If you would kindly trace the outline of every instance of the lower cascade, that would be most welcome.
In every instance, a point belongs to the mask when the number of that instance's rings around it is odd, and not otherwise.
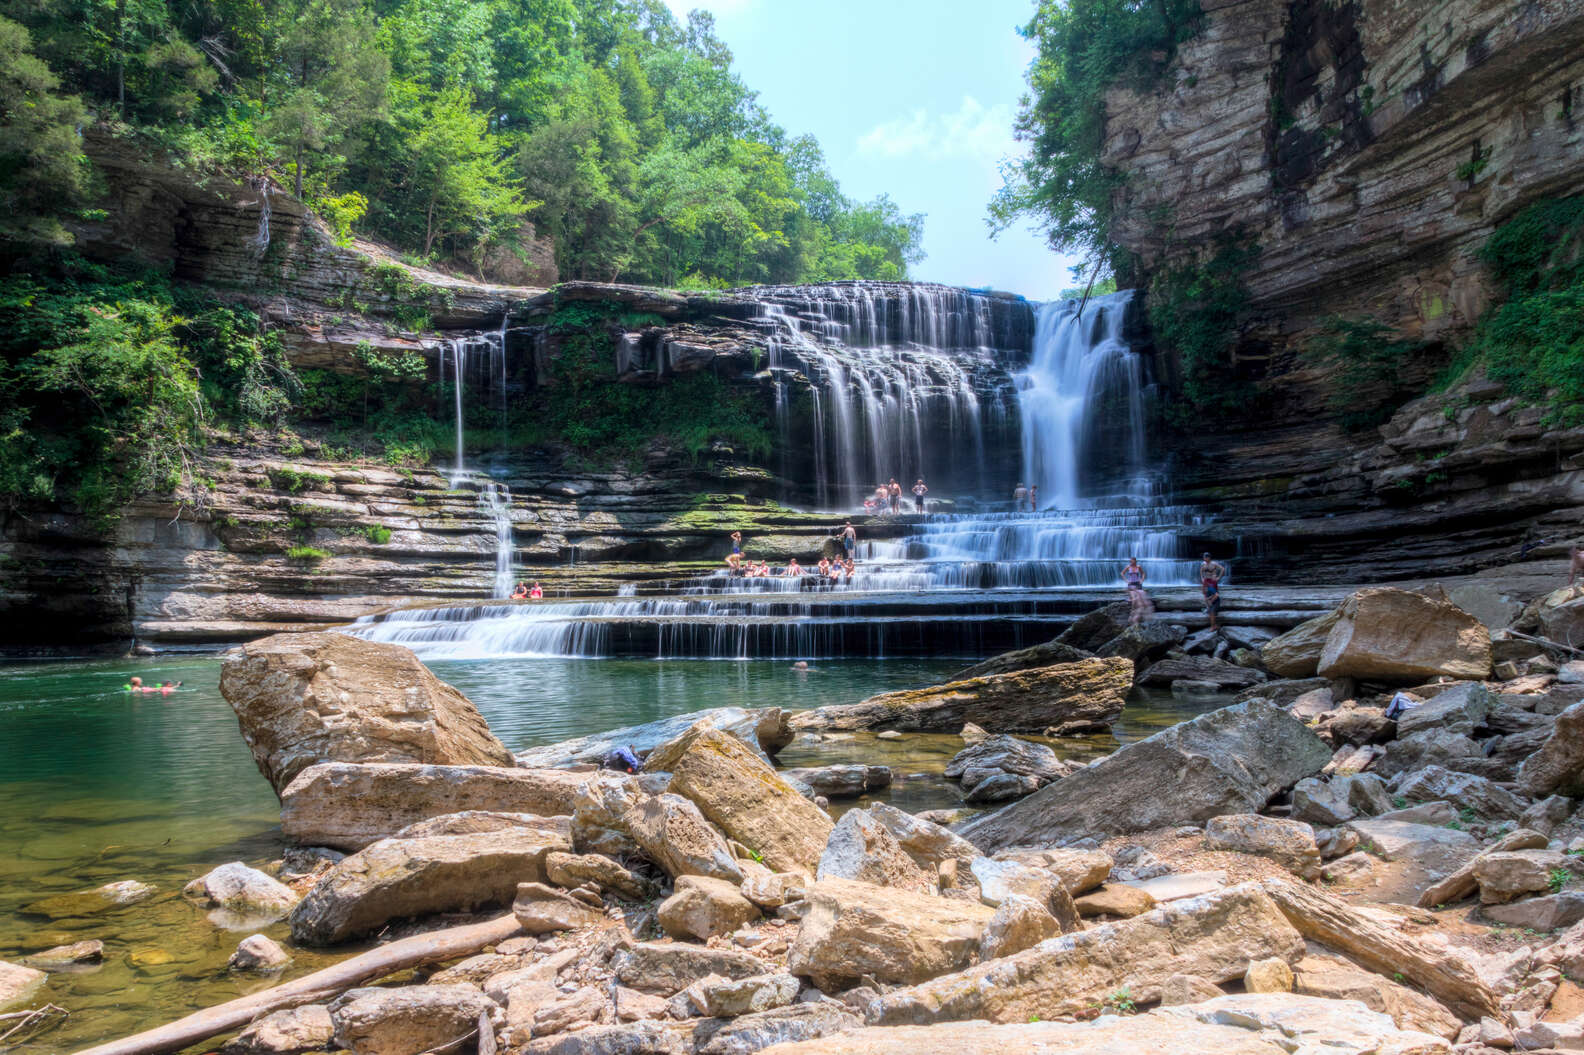
[[[348,631],[362,638],[405,645],[426,658],[649,656],[654,658],[783,659],[969,654],[1032,643],[1110,590],[1120,590],[1120,566],[1137,556],[1151,586],[1192,587],[1198,568],[1185,540],[1204,515],[1163,499],[1165,474],[1149,468],[1147,430],[1153,392],[1146,360],[1124,339],[1130,293],[1041,305],[1028,368],[1005,378],[1015,389],[1023,478],[1036,497],[996,498],[967,491],[965,480],[983,481],[984,447],[975,387],[959,360],[937,348],[963,348],[976,369],[987,369],[995,330],[979,296],[874,299],[858,287],[827,290],[802,304],[795,321],[779,303],[767,306],[782,343],[772,342],[772,370],[793,360],[812,374],[817,499],[854,504],[891,460],[904,467],[899,480],[926,471],[930,437],[946,429],[957,457],[940,492],[977,511],[922,514],[903,537],[860,539],[852,575],[746,577],[726,569],[645,589],[663,596],[577,603],[490,604],[399,611],[362,618]],[[493,596],[507,598],[513,580],[510,498],[504,487],[485,480],[478,496],[498,524]],[[945,401],[946,411],[932,415],[922,389]],[[947,426],[964,422],[962,436]]]

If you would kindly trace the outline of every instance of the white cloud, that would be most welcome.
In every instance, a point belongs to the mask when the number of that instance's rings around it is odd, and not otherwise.
[[[858,149],[861,154],[890,159],[915,156],[932,159],[959,158],[999,158],[1015,151],[1013,133],[1014,107],[1007,102],[986,107],[971,96],[965,96],[956,112],[932,114],[926,109],[916,109],[910,116],[879,124],[858,139]]]

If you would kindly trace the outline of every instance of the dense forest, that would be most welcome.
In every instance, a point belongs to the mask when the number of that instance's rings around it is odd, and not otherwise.
[[[708,14],[697,11],[682,25],[659,0],[3,0],[0,4],[0,197],[8,236],[64,240],[61,218],[94,208],[94,172],[82,155],[78,133],[84,124],[146,144],[196,172],[272,179],[312,205],[344,238],[356,233],[385,241],[415,261],[449,263],[477,272],[491,253],[518,251],[529,231],[552,238],[561,277],[692,287],[855,278],[901,279],[920,254],[922,216],[904,216],[888,198],[860,204],[843,196],[812,137],[792,137],[774,124],[736,73]]]

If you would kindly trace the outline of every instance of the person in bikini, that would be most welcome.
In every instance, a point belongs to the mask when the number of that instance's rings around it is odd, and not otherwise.
[[[1210,630],[1219,632],[1219,606],[1221,602],[1219,583],[1226,573],[1226,567],[1214,560],[1209,552],[1205,552],[1202,557],[1200,572],[1205,609],[1209,617]]]
[[[743,559],[742,542],[742,536],[740,531],[735,531],[730,534],[731,551],[725,561],[733,573],[738,573]]]
[[[538,600],[543,598],[543,590],[537,581],[533,583],[528,595],[530,599]]]
[[[1153,607],[1145,588],[1146,572],[1133,556],[1121,572],[1121,577],[1126,584],[1130,609],[1129,625],[1136,625],[1147,618]]]
[[[799,564],[795,557],[790,559],[783,573],[784,577],[800,577],[804,574],[804,570]]]

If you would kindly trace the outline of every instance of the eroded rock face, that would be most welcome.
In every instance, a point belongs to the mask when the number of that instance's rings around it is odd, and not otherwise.
[[[1317,668],[1319,675],[1330,678],[1350,677],[1390,681],[1405,684],[1420,682],[1439,676],[1479,680],[1491,676],[1490,632],[1479,620],[1446,601],[1395,588],[1369,588],[1351,595],[1338,609],[1338,619],[1329,634]]]
[[[987,852],[1021,843],[1054,842],[1091,833],[1116,834],[1198,822],[1226,813],[1251,813],[1263,807],[1276,792],[1322,769],[1333,752],[1296,718],[1267,702],[1254,700],[1206,714],[1129,745],[1010,806],[964,825],[960,834]]]
[[[571,851],[569,838],[534,828],[508,828],[484,833],[381,840],[338,863],[322,877],[291,913],[292,938],[299,944],[330,945],[374,930],[392,919],[468,909],[490,904],[509,905],[520,881],[544,882],[544,857],[551,851]]]
[[[306,846],[323,846],[354,851],[427,819],[469,811],[531,814],[546,817],[571,815],[579,791],[592,775],[550,770],[534,770],[487,766],[328,762],[314,765],[300,772],[281,793],[281,831],[289,839]]]
[[[1125,984],[1137,1003],[1158,1001],[1164,982],[1175,974],[1192,974],[1216,983],[1242,977],[1250,961],[1274,956],[1295,963],[1304,953],[1303,940],[1259,887],[1246,884],[1209,895],[1176,901],[1136,917],[1045,941],[1020,953],[885,995],[871,1004],[871,1019],[881,1024],[923,1024],[974,1019],[1010,1024],[1074,1013],[1099,1003]]]
[[[922,732],[957,732],[968,720],[990,732],[1029,732],[1072,733],[1107,728],[1120,715],[1133,679],[1133,663],[1124,658],[1092,659],[970,679],[924,689],[880,694],[857,704],[826,707],[796,715],[791,722],[797,730],[837,730],[880,729]]]
[[[303,769],[323,761],[422,763],[440,765],[515,766],[514,759],[466,697],[437,678],[406,647],[362,641],[342,634],[279,634],[246,644],[226,656],[221,669],[220,690],[236,713],[243,736],[264,776],[279,795]]]
[[[788,970],[828,992],[840,991],[868,975],[881,982],[907,984],[922,981],[968,965],[976,955],[986,927],[994,913],[990,908],[963,901],[840,879],[818,881],[808,892],[809,908],[787,957]]]
[[[694,802],[704,817],[739,842],[760,854],[764,863],[775,871],[814,870],[834,825],[828,816],[781,778],[738,737],[708,728],[694,730],[655,751],[646,762],[646,767],[672,773],[669,790]]]

